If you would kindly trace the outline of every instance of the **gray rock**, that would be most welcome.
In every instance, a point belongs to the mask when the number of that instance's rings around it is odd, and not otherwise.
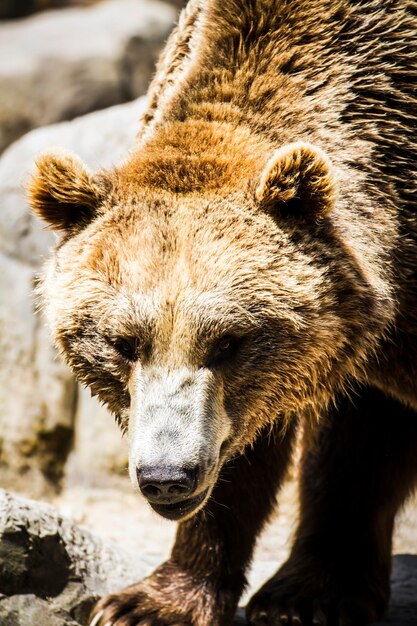
[[[0,151],[30,129],[67,119],[129,100],[144,93],[152,75],[159,52],[171,29],[177,13],[172,6],[157,0],[108,0],[86,8],[70,8],[42,13],[22,20],[0,23]]]
[[[77,398],[76,410],[74,416],[74,437],[72,451],[66,464],[64,489],[78,486],[87,487],[101,487],[118,486],[122,478],[125,487],[130,485],[127,472],[128,460],[127,440],[121,437],[121,432],[114,419],[108,412],[106,408],[99,404],[87,389],[80,388]],[[91,448],[94,441],[94,450]]]
[[[81,6],[91,4],[98,0],[1,0],[0,5],[0,19],[11,19],[20,18],[32,13],[49,9],[54,8],[70,6]]]
[[[26,595],[0,596],[0,618],[2,626],[80,626],[80,622],[73,620],[67,612],[56,607],[49,601],[40,598],[32,594],[24,594]]]
[[[34,313],[35,308],[33,290],[36,279],[34,268],[0,252],[0,291],[2,295],[0,307],[0,421],[1,427],[0,444],[0,473],[2,485],[21,485],[25,488],[30,488],[33,494],[42,493],[45,481],[52,484],[59,479],[70,445],[72,434],[72,419],[75,396],[75,385],[61,362],[57,360],[40,316]]]
[[[385,620],[377,626],[417,626],[417,555],[399,555],[394,558],[392,577],[391,580],[391,600],[389,610]]]
[[[43,319],[37,312],[33,292],[42,262],[55,238],[30,211],[24,197],[23,185],[34,165],[34,160],[39,153],[57,147],[78,153],[92,169],[109,166],[124,157],[135,140],[139,118],[145,103],[141,100],[91,114],[72,121],[33,131],[6,150],[0,159],[0,292],[7,295],[0,300],[0,483],[5,487],[21,491],[33,497],[43,497],[56,489],[65,470],[66,459],[74,443],[76,447],[72,456],[72,466],[79,476],[83,471],[90,479],[106,470],[120,469],[124,464],[124,445],[111,417],[95,401],[88,401],[84,392],[77,392],[71,373],[57,357]],[[92,430],[101,440],[100,454],[88,454]]]
[[[86,624],[92,606],[99,596],[115,591],[142,578],[157,565],[151,557],[142,555],[138,558],[134,558],[113,546],[105,544],[61,515],[51,506],[17,497],[0,489],[0,623],[4,626],[29,626],[33,624],[53,626],[73,626]]]

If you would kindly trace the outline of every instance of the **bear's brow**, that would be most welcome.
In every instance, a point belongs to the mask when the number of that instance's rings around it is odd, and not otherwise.
[[[211,292],[203,292],[197,296],[190,308],[196,320],[200,325],[204,324],[213,327],[223,327],[231,330],[236,329],[249,330],[257,325],[255,316],[238,302],[231,299],[225,298],[223,294],[218,294]]]
[[[162,320],[170,319],[173,326],[180,319],[187,318],[195,329],[201,331],[205,329],[214,333],[241,332],[247,332],[259,325],[255,316],[240,303],[215,292],[201,292],[192,296],[179,293],[177,298],[166,298],[153,292],[149,294],[120,294],[114,302],[114,306],[103,317],[99,325],[102,331],[111,326],[113,332],[137,334],[137,332],[149,334],[161,324]]]

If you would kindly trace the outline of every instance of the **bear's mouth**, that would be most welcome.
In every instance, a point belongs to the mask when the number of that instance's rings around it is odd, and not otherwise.
[[[208,488],[201,493],[194,497],[177,502],[168,504],[158,504],[150,502],[149,503],[155,512],[167,519],[174,521],[178,521],[191,513],[203,502],[206,497],[208,492]]]

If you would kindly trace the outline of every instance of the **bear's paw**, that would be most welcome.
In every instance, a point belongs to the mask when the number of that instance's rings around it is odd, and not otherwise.
[[[382,616],[388,603],[389,589],[388,581],[373,577],[358,564],[356,570],[350,568],[341,575],[330,568],[322,565],[315,567],[310,559],[306,559],[308,567],[292,563],[290,559],[253,597],[247,607],[247,619],[252,626],[361,626],[374,623]]]
[[[96,604],[90,617],[89,626],[219,626],[225,623],[226,615],[233,614],[237,601],[226,593],[221,593],[221,600],[207,582],[199,583],[175,564],[169,561],[162,565],[144,580],[121,591],[104,597]]]

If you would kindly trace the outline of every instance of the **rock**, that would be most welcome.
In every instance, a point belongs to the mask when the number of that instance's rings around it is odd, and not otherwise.
[[[38,154],[55,146],[76,152],[94,169],[108,166],[124,157],[134,141],[144,101],[140,100],[84,116],[76,120],[33,131],[9,148],[0,159],[0,292],[8,295],[0,301],[0,482],[3,487],[15,489],[33,497],[47,496],[59,487],[68,454],[74,443],[76,447],[71,458],[74,471],[87,477],[90,482],[104,471],[120,470],[124,465],[125,447],[111,417],[94,401],[87,401],[85,391],[77,391],[70,372],[57,357],[43,319],[36,311],[33,289],[38,279],[41,264],[54,240],[54,236],[30,211],[24,198],[23,183],[28,177]],[[93,432],[100,440],[100,454],[87,454]]]
[[[390,607],[385,620],[377,626],[416,626],[417,622],[417,555],[398,555],[394,559],[391,583],[391,598]]]
[[[4,596],[0,596],[0,617],[2,626],[31,626],[37,624],[43,626],[80,626],[80,622],[72,620],[68,613],[57,608],[53,607],[52,603],[37,597],[32,594],[25,594],[23,595],[15,595],[10,597]]]
[[[175,6],[180,9],[184,7],[187,3],[187,0],[168,0],[169,2]]]
[[[35,4],[34,0],[3,0],[0,4],[0,19],[13,19],[22,17],[30,13],[35,10]]]
[[[68,459],[65,471],[65,488],[78,487],[109,487],[113,482],[118,485],[122,475],[125,488],[130,486],[127,470],[128,462],[127,440],[121,438],[121,432],[114,419],[103,406],[99,405],[96,398],[92,398],[88,390],[80,387],[74,418],[75,427],[74,432],[73,450]],[[94,450],[91,448],[94,441]]]
[[[72,436],[72,426],[75,386],[61,362],[57,361],[40,316],[34,314],[33,290],[36,277],[34,268],[0,252],[0,292],[7,295],[0,306],[0,421],[1,427],[0,444],[0,473],[2,485],[21,485],[25,488],[30,488],[33,494],[42,493],[45,481],[52,485],[59,480],[69,449]]]
[[[157,565],[152,558],[141,555],[140,559],[124,553],[114,546],[105,544],[58,513],[54,508],[42,503],[23,499],[0,490],[0,623],[4,626],[27,626],[31,624],[54,626],[74,626],[86,624],[91,608],[99,596],[115,591],[140,579]]]
[[[152,75],[159,52],[173,25],[177,12],[172,6],[157,0],[107,0],[91,7],[49,11],[19,21],[0,23],[0,151],[30,129],[67,119],[129,100],[144,93]]]
[[[34,12],[54,8],[75,5],[87,5],[98,0],[2,0],[0,4],[0,19],[13,19],[22,17]]]

